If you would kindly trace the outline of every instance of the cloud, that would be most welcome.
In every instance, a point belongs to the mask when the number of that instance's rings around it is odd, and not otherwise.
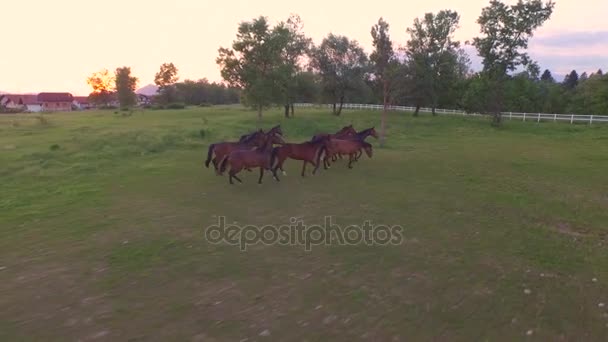
[[[585,47],[585,48],[597,46],[604,46],[608,45],[608,31],[582,32],[567,32],[557,33],[535,37],[532,39],[531,44],[547,47],[562,48],[578,48]]]
[[[601,68],[608,71],[608,31],[598,31],[594,32],[564,32],[535,37],[531,39],[528,51],[533,60],[538,62],[542,70],[549,69],[557,79],[573,70],[577,70],[579,74],[583,72],[594,72]],[[466,45],[465,50],[469,54],[472,64],[473,70],[478,71],[482,69],[482,59],[478,56],[474,47]]]

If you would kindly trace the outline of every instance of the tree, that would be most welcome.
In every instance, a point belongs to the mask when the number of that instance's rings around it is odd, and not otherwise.
[[[381,118],[381,122],[380,145],[383,146],[386,138],[386,118],[389,102],[389,98],[392,80],[392,73],[396,70],[391,64],[395,58],[394,54],[393,45],[389,35],[389,24],[380,17],[377,24],[372,27],[371,32],[373,42],[374,50],[370,56],[373,67],[373,72],[376,79],[382,90],[383,98],[383,110]]]
[[[131,76],[131,71],[130,67],[124,67],[120,68],[117,68],[115,72],[115,86],[117,94],[121,109],[125,109],[135,105],[136,103],[135,88],[136,90],[138,79],[135,77]]]
[[[551,73],[547,68],[543,73],[541,77],[541,81],[551,83],[555,83],[555,79],[553,77]]]
[[[555,4],[551,1],[545,3],[541,0],[520,0],[514,5],[507,5],[498,0],[491,0],[490,5],[484,8],[477,22],[480,26],[482,36],[474,38],[473,43],[483,61],[483,71],[491,82],[491,109],[493,113],[493,124],[499,125],[501,121],[501,114],[504,104],[504,85],[508,72],[512,72],[519,66],[524,66],[533,74],[538,72],[538,65],[530,59],[529,55],[525,51],[528,46],[528,42],[536,29],[544,24],[551,16]]]
[[[89,95],[90,101],[98,105],[108,106],[108,105],[112,99],[114,90],[115,82],[114,78],[106,68],[102,70],[94,73],[87,78],[87,84],[92,87],[92,91]]]
[[[333,104],[333,115],[340,115],[345,98],[348,92],[355,90],[362,85],[362,81],[366,75],[368,64],[368,60],[367,56],[356,40],[349,40],[347,37],[330,34],[322,41],[321,45],[312,49],[311,58],[311,66],[320,74],[322,85],[322,95]],[[336,110],[336,105],[339,101],[339,108]]]
[[[244,104],[256,108],[258,113],[258,121],[261,121],[263,108],[269,106],[276,98],[276,67],[281,65],[280,56],[280,47],[277,43],[277,39],[273,39],[273,33],[269,27],[267,19],[261,16],[249,22],[240,22],[236,39],[233,43],[231,49],[221,47],[216,62],[220,67],[223,79],[232,87],[241,89]]]
[[[160,68],[159,72],[155,74],[154,82],[158,87],[157,93],[159,93],[162,103],[167,104],[176,101],[176,91],[175,84],[179,79],[178,74],[178,70],[173,63],[163,63]]]
[[[579,76],[576,70],[572,70],[570,74],[566,75],[564,79],[563,84],[566,89],[572,90],[578,85],[579,81]]]
[[[441,81],[441,70],[446,68],[445,63],[454,63],[455,59],[451,55],[455,55],[460,43],[453,40],[454,33],[458,27],[460,17],[457,12],[449,10],[443,10],[435,14],[427,12],[422,19],[416,18],[412,27],[407,29],[410,38],[407,43],[406,52],[410,63],[415,85],[419,89],[415,115],[417,114],[421,102],[429,101],[432,106],[434,115],[439,97],[439,87],[447,85]]]
[[[307,38],[302,32],[302,23],[300,17],[296,15],[291,15],[285,23],[279,23],[273,30],[272,35],[280,55],[280,63],[277,67],[277,79],[279,95],[277,102],[282,103],[285,109],[285,117],[288,118],[290,108],[293,115],[294,109],[293,104],[296,97],[298,85],[298,76],[302,71],[302,59],[311,46],[311,39]]]

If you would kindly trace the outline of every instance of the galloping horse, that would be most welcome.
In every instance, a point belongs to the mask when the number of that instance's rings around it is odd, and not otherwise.
[[[356,139],[358,140],[365,141],[367,137],[371,136],[375,138],[376,139],[378,139],[378,135],[376,131],[375,132],[375,127],[371,127],[371,128],[366,129],[356,133],[355,136],[349,136],[348,135],[347,140],[352,140]],[[359,150],[358,155],[354,155],[354,161],[358,161],[363,152]]]
[[[311,141],[314,141],[319,139],[328,137],[331,138],[335,138],[340,139],[344,138],[348,136],[353,136],[357,133],[352,124],[344,127],[337,132],[333,134],[325,133],[319,133],[312,137]]]
[[[313,172],[314,175],[320,164],[321,154],[324,145],[329,138],[326,136],[317,139],[302,143],[287,143],[273,149],[271,157],[271,163],[274,167],[273,172],[275,175],[277,169],[281,169],[284,175],[286,174],[283,168],[283,164],[288,157],[295,160],[302,160],[303,162],[301,176],[305,177],[305,170],[307,163],[311,163],[315,168]]]
[[[322,133],[313,136],[312,141],[317,140],[321,138],[342,139],[345,139],[350,137],[354,137],[357,133],[352,124],[351,125],[343,127],[342,129],[335,133],[334,134]],[[342,158],[342,156],[340,155],[333,155],[329,157],[331,157],[332,161],[336,161],[338,157]]]
[[[239,173],[242,169],[249,169],[255,167],[260,167],[260,176],[258,182],[260,185],[264,174],[264,170],[269,170],[273,172],[273,176],[278,182],[279,180],[276,174],[276,170],[272,170],[271,157],[271,153],[273,149],[273,144],[281,144],[285,142],[278,136],[274,134],[265,134],[264,140],[261,146],[253,150],[241,150],[233,151],[222,160],[220,168],[220,172],[223,173],[226,169],[228,164],[230,165],[229,176],[229,183],[233,185],[233,178],[242,183],[241,179],[235,174]]]
[[[273,127],[265,134],[277,134],[281,136],[283,136],[283,133],[281,128],[279,123],[279,125]],[[256,134],[258,131],[247,134],[243,135],[242,135],[239,141],[240,142],[242,142],[248,138],[252,135]]]
[[[371,159],[372,156],[372,145],[364,141],[360,140],[351,140],[333,139],[329,139],[324,145],[324,149],[321,153],[325,152],[325,155],[323,159],[325,170],[329,165],[329,158],[336,154],[340,154],[349,155],[349,160],[348,167],[352,169],[352,163],[356,154],[357,154],[362,148]]]
[[[205,161],[205,165],[208,169],[210,161],[212,161],[217,175],[221,175],[219,169],[219,165],[225,156],[236,150],[249,150],[257,146],[261,146],[265,138],[265,134],[261,129],[251,134],[245,140],[238,142],[224,142],[211,144],[208,149],[207,160]],[[215,157],[212,156],[215,152]]]

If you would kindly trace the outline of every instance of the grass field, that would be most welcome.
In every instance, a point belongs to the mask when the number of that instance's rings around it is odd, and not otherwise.
[[[109,112],[59,114],[0,116],[0,340],[192,340],[196,341],[287,340],[450,340],[607,340],[608,332],[608,126],[508,122],[500,129],[491,128],[485,119],[454,117],[412,117],[403,113],[390,113],[387,147],[375,147],[373,159],[363,158],[349,171],[343,161],[315,176],[299,177],[300,162],[287,162],[288,174],[279,184],[267,176],[263,185],[256,184],[258,172],[241,174],[245,184],[230,186],[228,180],[201,166],[210,142],[235,138],[255,128],[255,113],[238,108],[216,107],[173,111],[145,111],[126,118]],[[302,246],[253,246],[243,253],[235,246],[207,244],[203,231],[221,215],[241,224],[287,224],[292,216],[309,223],[321,223],[328,214],[341,226],[371,222],[403,226],[404,242],[398,246],[317,246],[307,253]],[[322,110],[299,111],[294,119],[285,120],[278,110],[265,113],[264,129],[281,122],[287,141],[303,141],[319,131],[334,131],[352,122],[357,129],[379,124],[379,112],[346,111],[339,119]]]

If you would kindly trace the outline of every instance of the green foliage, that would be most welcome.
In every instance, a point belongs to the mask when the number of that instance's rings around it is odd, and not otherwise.
[[[368,70],[368,58],[364,51],[355,40],[349,40],[348,37],[335,35],[330,33],[322,42],[320,46],[312,48],[311,55],[311,67],[318,72],[321,79],[323,98],[334,104],[333,113],[340,116],[342,105],[348,93],[360,89],[365,86],[364,80]],[[340,103],[340,107],[336,109],[336,103]]]
[[[406,30],[410,37],[407,43],[406,52],[408,57],[409,69],[412,75],[412,86],[413,94],[417,106],[428,103],[434,108],[437,106],[442,95],[446,95],[453,91],[459,80],[464,77],[463,72],[466,73],[468,59],[463,59],[463,52],[458,49],[460,44],[453,37],[455,31],[458,27],[460,17],[458,13],[450,10],[442,10],[436,14],[427,12],[422,19],[416,17],[412,27]]]
[[[280,53],[282,46],[280,41],[269,26],[267,18],[262,16],[249,22],[243,22],[239,25],[237,37],[233,44],[231,49],[225,48],[219,48],[219,57],[215,60],[221,69],[221,74],[223,78],[230,86],[242,89],[242,94],[243,103],[258,110],[258,120],[261,120],[262,109],[271,105],[276,99],[276,92],[275,82],[277,75],[277,69],[282,65]]]
[[[160,98],[161,103],[165,104],[173,102],[177,100],[177,94],[175,84],[179,79],[178,74],[178,70],[173,63],[163,63],[160,68],[159,72],[155,74],[154,82],[158,87],[158,91]]]
[[[544,24],[551,16],[555,4],[551,0],[544,4],[542,0],[519,0],[515,5],[508,5],[498,0],[492,0],[489,6],[485,7],[477,21],[481,29],[482,36],[474,38],[473,43],[483,60],[483,72],[487,74],[490,85],[492,99],[489,103],[494,114],[494,124],[499,124],[501,118],[500,113],[504,106],[504,84],[508,73],[513,71],[520,66],[526,67],[530,75],[534,78],[538,77],[539,67],[529,56],[525,51],[528,46],[528,42],[535,30]]]
[[[138,78],[131,76],[131,71],[130,67],[123,67],[121,68],[117,68],[115,72],[115,86],[117,94],[118,100],[120,104],[121,109],[132,107],[136,104],[136,98],[135,91],[137,86]]]

